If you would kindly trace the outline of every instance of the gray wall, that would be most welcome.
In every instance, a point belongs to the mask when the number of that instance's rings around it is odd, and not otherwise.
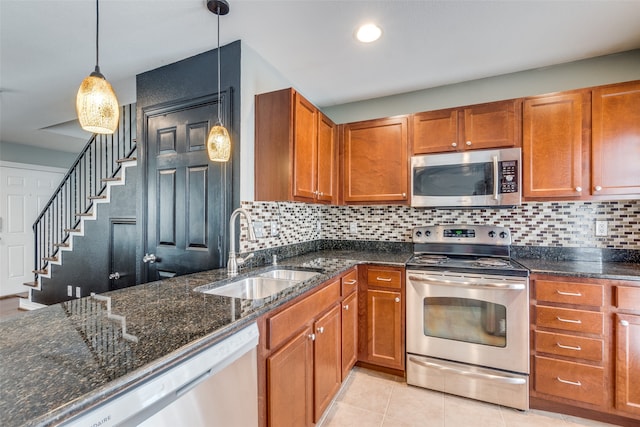
[[[640,49],[542,68],[497,76],[380,98],[323,108],[319,106],[335,123],[343,123],[439,109],[535,95],[580,88],[640,79]]]
[[[74,162],[78,154],[54,150],[47,149],[19,144],[0,142],[0,160],[10,162],[41,165],[46,166],[63,168],[68,169]]]

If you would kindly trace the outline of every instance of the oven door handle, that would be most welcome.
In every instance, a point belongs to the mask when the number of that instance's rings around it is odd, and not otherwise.
[[[408,278],[410,281],[421,282],[426,282],[431,284],[447,286],[463,287],[473,289],[484,288],[498,290],[523,290],[527,288],[524,283],[497,283],[494,281],[479,279],[473,279],[473,281],[458,281],[449,278],[445,280],[438,278],[427,277],[423,276],[409,275]]]
[[[500,382],[508,384],[515,384],[520,385],[526,383],[526,380],[522,378],[517,378],[497,375],[468,371],[445,366],[421,360],[414,357],[409,357],[410,361],[423,366],[440,370],[452,372],[463,375],[468,378],[483,379]]]

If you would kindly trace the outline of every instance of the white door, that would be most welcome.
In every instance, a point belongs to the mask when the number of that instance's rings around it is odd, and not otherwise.
[[[64,175],[59,169],[28,165],[14,164],[20,167],[0,165],[0,296],[10,295],[27,291],[27,287],[23,286],[23,282],[32,282],[34,278],[32,271],[34,267],[34,238],[32,228],[33,223],[59,184]]]

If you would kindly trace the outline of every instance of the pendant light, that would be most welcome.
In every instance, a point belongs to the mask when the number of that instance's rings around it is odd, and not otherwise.
[[[79,121],[82,129],[93,133],[102,134],[113,134],[118,125],[119,117],[119,104],[113,89],[110,84],[100,72],[99,63],[99,9],[98,0],[96,0],[96,63],[95,70],[87,77],[82,82],[78,91],[76,101],[76,108]]]
[[[216,124],[210,130],[207,140],[207,145],[209,160],[217,162],[225,162],[229,160],[231,151],[231,141],[227,129],[223,126],[221,117],[220,78],[220,16],[228,14],[229,10],[229,3],[225,0],[207,0],[207,7],[211,12],[217,15],[217,61],[218,115]]]

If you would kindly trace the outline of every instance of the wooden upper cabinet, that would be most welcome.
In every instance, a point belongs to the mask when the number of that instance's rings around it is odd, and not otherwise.
[[[330,203],[335,200],[337,187],[337,149],[336,126],[328,117],[319,112],[318,116],[317,157],[317,192],[316,197],[318,201]]]
[[[529,98],[524,100],[523,109],[523,197],[579,197],[588,190],[583,182],[582,150],[583,144],[583,131],[585,104],[588,100],[588,90]]]
[[[408,116],[398,116],[387,118],[344,124],[343,142],[344,164],[343,196],[346,203],[382,203],[391,202],[408,203]]]
[[[293,88],[256,95],[255,118],[255,199],[263,201],[296,201],[329,203],[334,202],[337,188],[337,162],[336,125]]]
[[[520,101],[516,99],[468,106],[464,107],[418,113],[412,116],[413,154],[435,153],[442,152],[463,151],[473,149],[506,148],[520,146]]]
[[[640,195],[640,81],[631,82],[594,88],[592,98],[593,105],[592,120],[592,158],[591,189],[594,195]]]

